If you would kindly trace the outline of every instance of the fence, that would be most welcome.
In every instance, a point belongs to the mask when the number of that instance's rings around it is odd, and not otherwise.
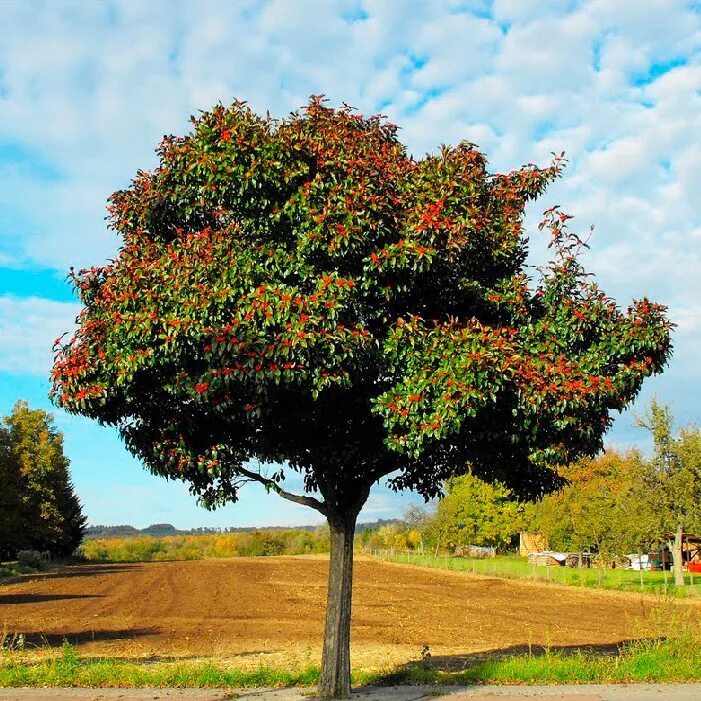
[[[657,594],[672,594],[676,596],[701,596],[700,578],[692,573],[685,573],[686,587],[674,587],[672,575],[667,571],[636,571],[623,569],[548,567],[529,564],[526,559],[516,556],[499,556],[484,559],[453,557],[447,553],[437,555],[387,549],[370,551],[370,555],[386,561],[457,571],[476,575],[501,577],[567,585],[609,589]]]

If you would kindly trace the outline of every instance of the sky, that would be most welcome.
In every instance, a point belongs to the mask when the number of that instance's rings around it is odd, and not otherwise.
[[[544,260],[545,248],[536,226],[544,209],[556,203],[575,218],[571,228],[584,233],[595,226],[584,264],[622,307],[643,296],[668,305],[675,328],[674,354],[665,373],[648,381],[634,407],[617,418],[607,440],[610,446],[649,445],[635,421],[653,394],[669,405],[680,424],[701,422],[701,2],[677,0],[484,0],[411,0],[125,1],[0,1],[0,323],[0,414],[8,414],[17,398],[54,413],[71,463],[72,477],[90,523],[146,525],[166,521],[179,527],[305,524],[319,521],[317,512],[285,502],[251,485],[238,503],[210,513],[195,504],[185,485],[149,475],[123,448],[114,430],[54,409],[47,399],[52,340],[71,327],[79,308],[65,279],[68,269],[99,264],[115,255],[120,242],[104,223],[106,197],[129,184],[137,170],[155,166],[154,148],[164,134],[188,132],[190,115],[237,98],[279,117],[304,105],[311,94],[325,94],[332,105],[349,104],[366,114],[382,113],[401,127],[400,137],[417,159],[446,143],[475,141],[497,173],[531,162],[547,166],[553,152],[565,151],[569,162],[564,177],[526,211],[533,266]],[[394,494],[380,484],[373,493],[359,520],[396,517],[416,496]]]

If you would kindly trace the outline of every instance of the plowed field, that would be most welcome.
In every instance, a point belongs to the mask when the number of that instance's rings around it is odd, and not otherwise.
[[[242,666],[265,664],[290,666],[318,662],[325,606],[327,562],[319,558],[273,557],[115,565],[89,565],[69,568],[28,581],[0,587],[0,631],[25,634],[28,643],[45,647],[60,645],[65,638],[77,646],[80,654],[117,656],[131,658],[212,656]],[[639,596],[505,580],[359,559],[356,563],[352,639],[354,666],[379,667],[419,659],[423,645],[429,645],[434,659],[444,656],[459,665],[465,655],[488,651],[505,651],[530,646],[604,646],[637,637],[640,619],[650,613],[653,603]]]

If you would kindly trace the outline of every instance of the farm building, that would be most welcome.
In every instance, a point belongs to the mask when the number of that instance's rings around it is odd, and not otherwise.
[[[532,552],[528,554],[528,564],[539,566],[568,567],[591,567],[592,563],[592,557],[590,553],[572,552],[559,552],[546,550],[547,551]]]
[[[696,563],[701,564],[701,536],[684,533],[682,536],[682,559],[685,564]]]
[[[672,568],[672,556],[667,543],[674,539],[674,534],[665,534],[663,543],[657,551],[643,554],[630,554],[626,556],[630,562],[630,568],[636,570],[656,570]],[[682,535],[682,564],[691,571],[701,572],[701,536],[686,533]]]

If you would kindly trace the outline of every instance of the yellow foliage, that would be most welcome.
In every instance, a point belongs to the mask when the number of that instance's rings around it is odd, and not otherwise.
[[[260,530],[245,532],[218,534],[177,535],[160,537],[146,536],[94,539],[87,539],[81,546],[82,555],[89,560],[124,562],[129,561],[154,561],[225,558],[241,556],[290,555],[328,552],[329,544],[328,529],[320,528],[312,532],[304,530]]]

